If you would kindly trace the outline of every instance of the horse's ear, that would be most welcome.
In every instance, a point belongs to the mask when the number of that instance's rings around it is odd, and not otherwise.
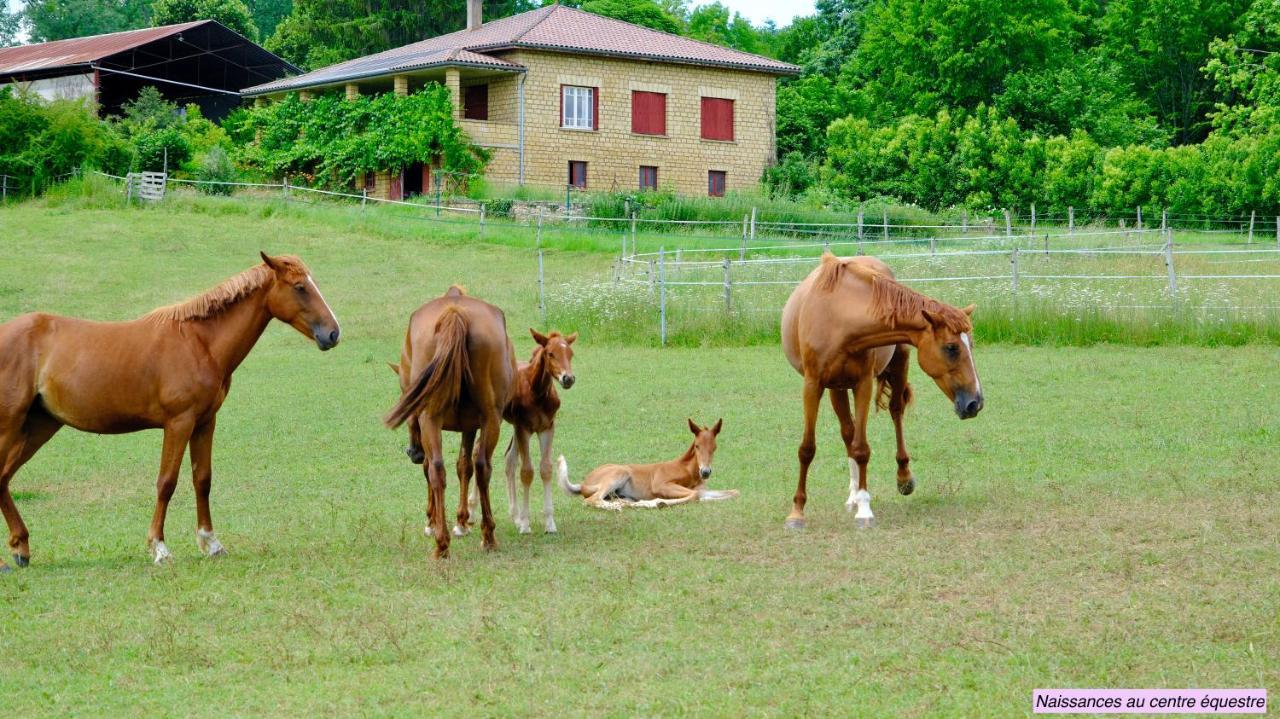
[[[550,339],[533,328],[529,328],[530,333],[535,342],[541,346],[545,346]]]
[[[279,271],[281,267],[279,262],[264,252],[260,251],[260,255],[264,263],[274,271]]]
[[[922,309],[921,313],[925,321],[930,327],[934,327],[940,324],[938,317],[927,309]]]
[[[719,418],[711,430],[714,435],[718,435],[720,433],[722,426],[722,418]]]
[[[571,345],[575,342],[578,337],[578,332],[575,332],[565,337],[566,343]]]
[[[972,316],[976,308],[976,305],[972,303],[965,307],[961,311],[967,316],[973,317]]]
[[[688,422],[689,429],[696,436],[701,432],[701,428],[689,417]]]

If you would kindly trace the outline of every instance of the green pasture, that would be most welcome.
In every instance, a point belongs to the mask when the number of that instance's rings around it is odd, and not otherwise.
[[[766,335],[656,349],[648,328],[657,326],[652,307],[619,309],[656,324],[646,325],[646,335],[607,331],[626,317],[581,317],[576,385],[565,394],[556,446],[576,477],[603,462],[671,458],[687,445],[686,417],[724,423],[712,487],[741,489],[734,501],[664,511],[592,512],[557,490],[557,535],[543,535],[535,502],[533,535],[517,535],[495,476],[499,551],[481,552],[478,535],[455,541],[449,561],[432,560],[423,532],[425,485],[380,417],[398,395],[385,361],[395,359],[409,311],[453,282],[502,306],[521,356],[531,352],[526,327],[538,325],[536,262],[526,229],[493,222],[481,240],[474,227],[412,219],[402,212],[180,196],[152,209],[125,209],[103,190],[0,208],[0,321],[34,309],[111,320],[180,300],[256,262],[258,249],[302,256],[342,322],[343,343],[321,354],[308,339],[277,323],[238,372],[221,414],[214,458],[213,520],[229,556],[202,559],[194,544],[194,504],[187,471],[169,512],[168,542],[177,560],[152,567],[144,550],[161,439],[157,431],[103,438],[64,430],[12,482],[31,532],[32,567],[0,577],[0,705],[7,716],[1007,716],[1029,714],[1035,687],[1280,687],[1280,348],[1256,337],[1239,347],[1094,345],[1085,348],[986,341],[978,328],[978,360],[987,408],[964,423],[919,369],[912,371],[918,398],[906,421],[917,492],[906,498],[895,493],[892,427],[886,415],[872,418],[872,500],[878,526],[859,532],[844,509],[848,466],[831,413],[824,407],[811,482],[808,529],[799,534],[782,529],[795,486],[801,382]],[[612,236],[545,237],[549,308],[556,317],[553,289],[609,284],[617,253]]]

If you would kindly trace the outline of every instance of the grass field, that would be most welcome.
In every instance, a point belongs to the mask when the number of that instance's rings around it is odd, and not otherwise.
[[[834,420],[824,408],[810,490],[810,529],[795,535],[781,528],[795,484],[800,382],[775,346],[658,349],[581,339],[556,441],[577,476],[604,461],[665,459],[685,448],[684,418],[725,421],[712,486],[742,490],[737,501],[651,512],[600,513],[556,492],[558,535],[516,535],[498,488],[498,553],[483,554],[474,535],[455,542],[451,560],[434,562],[422,531],[425,482],[400,451],[405,439],[378,422],[398,392],[384,361],[395,358],[408,312],[455,281],[505,308],[520,356],[533,346],[524,328],[538,321],[529,249],[495,229],[483,243],[425,222],[413,233],[320,210],[200,199],[139,211],[54,200],[0,209],[0,320],[34,309],[106,319],[127,318],[194,293],[255,262],[258,249],[301,254],[343,323],[344,343],[328,354],[282,325],[273,326],[239,372],[220,419],[215,451],[214,522],[231,555],[220,562],[200,559],[193,544],[194,503],[186,469],[168,518],[172,565],[153,568],[143,551],[160,445],[159,432],[102,438],[64,430],[14,479],[15,496],[32,532],[32,567],[0,578],[0,690],[6,715],[157,716],[302,715],[710,715],[1003,716],[1028,714],[1034,687],[1277,687],[1280,676],[1280,349],[1265,343],[1230,348],[1101,346],[1056,348],[980,343],[977,356],[988,400],[981,417],[962,424],[918,368],[912,374],[920,397],[906,424],[920,488],[909,498],[893,492],[892,428],[884,415],[872,418],[872,489],[879,527],[858,532],[843,508],[848,471]],[[608,273],[613,255],[584,244],[548,253],[557,282],[591,282]]]

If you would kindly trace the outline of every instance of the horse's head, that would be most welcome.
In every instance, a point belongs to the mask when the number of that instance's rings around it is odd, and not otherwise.
[[[983,406],[983,396],[973,356],[973,343],[972,326],[968,319],[974,309],[974,304],[961,310],[945,307],[946,314],[963,313],[963,317],[950,317],[938,312],[928,310],[922,311],[928,327],[920,335],[917,345],[919,366],[935,381],[938,386],[954,404],[956,414],[962,419],[968,419],[977,415]]]
[[[713,427],[701,427],[690,418],[688,421],[688,425],[695,438],[692,448],[697,460],[701,479],[705,480],[711,476],[713,456],[717,447],[716,438],[722,428],[722,419],[717,420]]]
[[[549,335],[544,335],[530,327],[530,334],[541,348],[547,364],[547,370],[566,390],[572,387],[576,380],[572,367],[572,361],[574,353],[571,346],[579,336],[576,332],[566,336],[554,331]]]
[[[321,350],[327,351],[339,343],[340,329],[336,319],[313,280],[308,269],[299,258],[292,256],[270,256],[260,253],[265,264],[275,275],[268,294],[267,309],[273,317],[293,327],[306,336],[312,337]]]

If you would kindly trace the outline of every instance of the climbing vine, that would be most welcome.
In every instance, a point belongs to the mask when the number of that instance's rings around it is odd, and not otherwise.
[[[305,102],[294,96],[234,114],[223,123],[240,145],[238,160],[242,166],[276,177],[283,175],[305,178],[312,185],[337,188],[350,187],[359,174],[384,170],[396,172],[413,163],[430,164],[439,159],[444,170],[462,177],[482,171],[489,154],[472,144],[452,116],[452,106],[447,88],[439,85],[430,85],[406,97],[388,93],[349,100],[335,95],[322,96]]]

